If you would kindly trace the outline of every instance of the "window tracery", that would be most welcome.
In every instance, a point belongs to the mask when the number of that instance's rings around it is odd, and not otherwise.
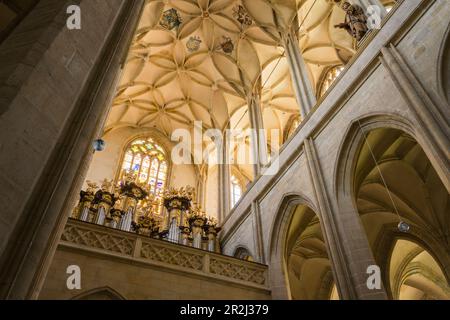
[[[119,181],[123,179],[125,174],[131,172],[137,177],[137,182],[147,186],[150,193],[154,194],[158,199],[165,190],[167,185],[168,163],[164,149],[151,138],[141,138],[133,141],[126,149],[120,169]]]

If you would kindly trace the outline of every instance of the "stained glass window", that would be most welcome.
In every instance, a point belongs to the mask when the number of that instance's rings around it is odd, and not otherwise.
[[[240,185],[239,180],[233,175],[230,180],[231,180],[231,207],[234,207],[238,202],[242,195],[242,189]]]
[[[343,70],[345,66],[340,65],[332,68],[328,70],[324,78],[323,79],[320,91],[320,95],[322,96],[328,90],[339,75]]]
[[[148,185],[150,192],[160,198],[161,194],[165,191],[168,171],[168,165],[165,152],[162,147],[155,143],[153,139],[149,138],[147,139],[139,139],[132,142],[126,150],[121,168],[120,179],[121,181],[125,172],[133,171],[139,183]],[[160,211],[161,213],[162,208],[161,206]]]

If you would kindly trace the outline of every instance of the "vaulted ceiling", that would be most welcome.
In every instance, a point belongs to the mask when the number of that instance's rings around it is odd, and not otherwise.
[[[288,66],[279,34],[287,31],[294,21],[299,27],[300,45],[309,69],[311,79],[316,87],[324,70],[330,66],[345,63],[354,53],[352,39],[344,30],[334,29],[333,25],[343,21],[345,13],[329,0],[309,0],[305,1],[281,0],[148,0],[138,27],[106,127],[106,132],[123,127],[144,127],[155,128],[169,136],[175,128],[192,128],[193,121],[202,121],[205,128],[249,128],[246,97],[255,90],[261,90],[264,126],[269,129],[280,129],[282,134],[289,119],[298,113],[299,107],[294,96]]]
[[[431,236],[438,238],[446,248],[450,248],[450,238],[447,233],[450,228],[449,212],[450,208],[450,196],[420,145],[410,136],[398,130],[381,128],[371,131],[367,136],[367,143],[362,147],[356,169],[355,176],[355,182],[357,193],[357,205],[371,242],[375,242],[383,225],[398,223],[397,210],[402,220],[417,228],[424,230]],[[376,166],[373,157],[376,159],[378,166]],[[387,184],[389,190],[385,189]]]
[[[450,287],[440,266],[430,253],[416,243],[405,240],[397,240],[392,251],[389,268],[389,280],[393,298],[401,300],[450,300]]]
[[[450,221],[449,217],[450,207],[450,196],[420,145],[409,135],[399,130],[382,128],[373,130],[367,134],[367,140],[360,152],[355,171],[355,190],[357,194],[357,206],[377,263],[384,264],[383,260],[389,255],[390,267],[390,282],[393,298],[398,299],[447,299],[450,295],[450,285],[434,257],[438,257],[443,265],[448,264],[450,248]],[[400,219],[410,225],[410,231],[403,236],[395,229]],[[383,239],[398,239],[390,252],[390,246],[385,244]],[[404,239],[415,239],[430,248],[429,252],[415,242],[408,241]]]
[[[334,283],[331,271],[331,267],[319,220],[316,214],[308,207],[300,205],[294,211],[290,225],[288,229],[286,243],[286,250],[287,268],[291,295],[293,299],[311,300],[316,299],[330,299]]]

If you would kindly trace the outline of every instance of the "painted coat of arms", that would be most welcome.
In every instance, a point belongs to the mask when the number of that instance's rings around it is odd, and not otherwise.
[[[224,36],[223,39],[222,43],[220,45],[221,48],[225,53],[230,54],[233,52],[234,48],[234,44],[231,38]]]
[[[252,25],[253,22],[251,18],[248,14],[245,8],[241,5],[238,5],[233,8],[233,16],[243,27],[244,25],[248,26]]]
[[[172,8],[164,12],[160,22],[160,25],[164,28],[171,30],[181,25],[182,21],[181,17],[176,9]]]
[[[191,53],[198,51],[202,42],[202,40],[197,36],[193,36],[191,37],[190,37],[186,44],[187,50]]]

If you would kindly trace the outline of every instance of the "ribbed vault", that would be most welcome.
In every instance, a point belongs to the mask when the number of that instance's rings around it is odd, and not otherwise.
[[[293,28],[298,34],[299,42],[314,88],[318,88],[323,75],[331,66],[345,64],[355,52],[353,40],[346,31],[333,27],[344,20],[345,12],[329,0],[148,0],[142,14],[105,128],[105,133],[124,127],[157,129],[169,138],[174,129],[184,128],[191,130],[195,121],[201,121],[204,128],[233,129],[246,129],[250,127],[248,112],[248,99],[251,94],[257,92],[261,95],[260,104],[265,130],[278,129],[280,133],[276,144],[282,144],[289,120],[298,115],[300,110],[295,97],[286,55],[282,43],[282,37]],[[252,166],[245,166],[241,169],[248,176],[252,176]]]
[[[247,96],[255,91],[261,91],[265,127],[283,130],[289,118],[299,110],[293,91],[288,66],[281,43],[281,36],[294,23],[302,26],[299,30],[300,45],[311,74],[311,80],[317,83],[324,68],[331,65],[344,64],[354,52],[351,37],[343,30],[335,29],[333,25],[343,20],[344,12],[330,1],[322,0],[315,1],[219,0],[148,0],[133,42],[107,125],[106,132],[123,126],[140,127],[156,127],[168,136],[176,128],[184,127],[190,128],[195,120],[202,121],[206,128],[249,127],[248,118],[242,119],[247,107]]]
[[[414,263],[419,273],[424,273],[436,263],[430,256],[445,253],[439,257],[441,264],[445,264],[449,262],[450,242],[450,196],[420,145],[410,136],[399,130],[393,129],[380,128],[372,131],[367,135],[367,141],[362,148],[358,158],[355,173],[355,188],[357,195],[357,206],[375,256],[379,261],[385,261],[390,254],[389,250],[394,244],[388,245],[384,243],[385,239],[395,239],[402,236],[396,227],[400,220],[407,222],[412,230],[404,236],[415,239],[425,244],[435,252],[426,253],[430,258],[418,259],[425,256],[426,251],[413,243],[409,245],[402,244],[402,250],[394,249],[391,259],[401,259],[395,256],[410,253],[409,260],[402,262],[406,264],[416,261],[416,256],[420,263]],[[391,270],[391,274],[392,294],[394,298],[414,297],[413,290],[418,296],[419,293],[410,288],[410,294],[400,295],[400,285],[401,276]],[[439,285],[449,288],[444,276]],[[417,275],[407,281],[413,287],[413,279],[419,281]],[[375,157],[378,167],[374,163],[373,157]],[[396,247],[403,242],[398,241]],[[392,281],[397,281],[395,286]],[[427,261],[431,264],[426,265]]]
[[[390,285],[394,299],[409,300],[413,299],[416,300],[446,300],[450,299],[450,288],[444,275],[439,265],[432,256],[432,255],[420,246],[413,242],[405,240],[397,240],[391,255],[389,272],[390,280]]]
[[[289,228],[286,245],[287,269],[290,289],[292,299],[306,300],[323,299],[330,299],[332,294],[334,281],[333,280],[330,261],[328,257],[326,247],[322,233],[319,219],[311,209],[305,206],[298,206],[295,211]]]

